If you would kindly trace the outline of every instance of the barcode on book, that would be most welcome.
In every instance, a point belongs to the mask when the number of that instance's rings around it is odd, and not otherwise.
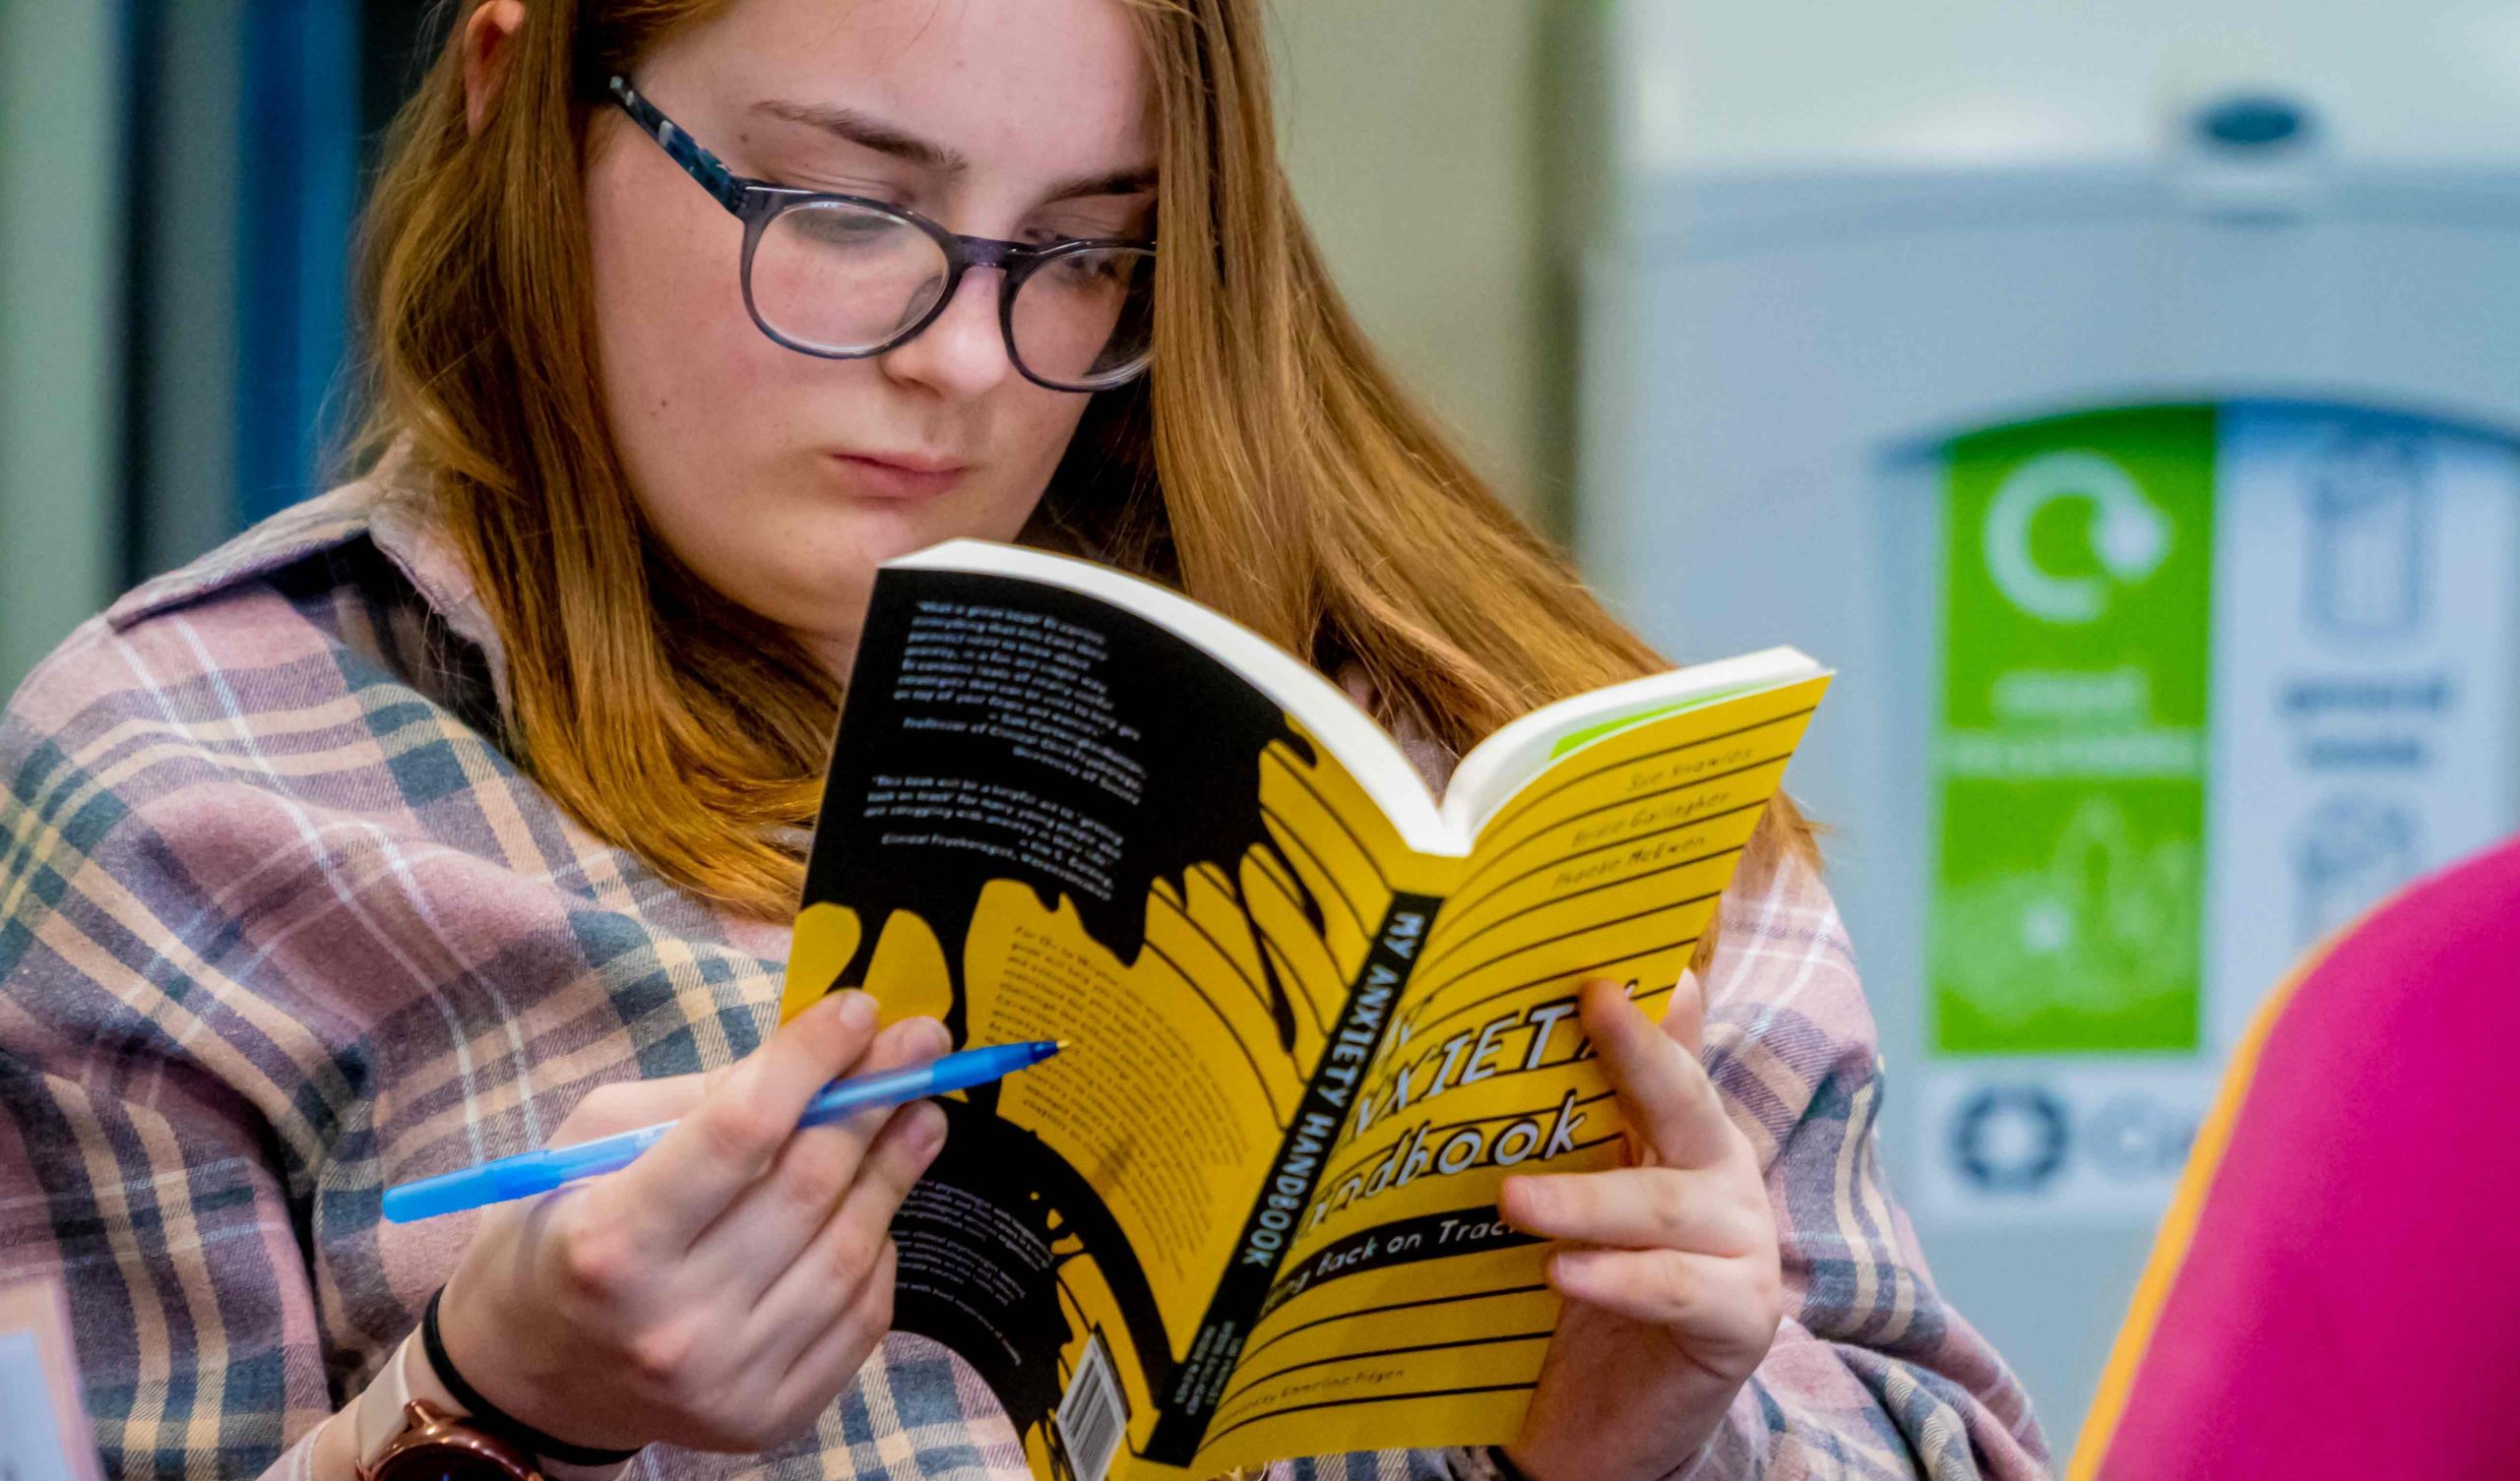
[[[1125,1401],[1100,1332],[1091,1334],[1054,1417],[1075,1481],[1102,1481],[1125,1434]]]

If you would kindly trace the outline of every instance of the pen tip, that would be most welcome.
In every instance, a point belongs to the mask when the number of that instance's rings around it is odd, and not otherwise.
[[[1064,1039],[1054,1041],[1053,1046],[1054,1051],[1063,1051],[1070,1047],[1072,1041]]]

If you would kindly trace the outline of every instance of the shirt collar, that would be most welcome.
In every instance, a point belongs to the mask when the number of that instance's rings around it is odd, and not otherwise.
[[[481,651],[502,714],[511,713],[505,653],[494,624],[429,495],[428,482],[407,440],[394,444],[366,476],[279,513],[196,561],[137,586],[106,610],[106,621],[118,631],[147,618],[251,583],[314,555],[365,538],[390,560],[447,629]]]

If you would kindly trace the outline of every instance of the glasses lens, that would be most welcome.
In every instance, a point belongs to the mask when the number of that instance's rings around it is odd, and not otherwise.
[[[755,314],[780,337],[808,347],[838,354],[862,353],[882,346],[928,312],[943,287],[950,265],[936,240],[908,220],[873,209],[836,202],[816,202],[783,212],[764,227],[750,260],[748,286]]]
[[[1154,252],[1140,247],[1080,246],[1047,258],[1025,278],[1015,296],[1010,315],[1013,352],[1026,371],[1038,379],[1066,389],[1097,390],[1126,382],[1146,365],[1152,346]]]

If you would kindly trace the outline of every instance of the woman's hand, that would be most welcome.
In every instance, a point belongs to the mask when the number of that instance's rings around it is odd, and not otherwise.
[[[1536,1481],[1640,1481],[1666,1476],[1695,1457],[1774,1339],[1783,1312],[1778,1234],[1755,1150],[1729,1118],[1701,1064],[1703,998],[1694,974],[1683,974],[1660,1031],[1611,982],[1586,984],[1580,1014],[1629,1125],[1630,1166],[1602,1172],[1515,1177],[1503,1183],[1499,1210],[1517,1228],[1574,1245],[1552,1257],[1547,1278],[1566,1299],[1524,1428],[1507,1456]]]
[[[896,1259],[888,1229],[894,1212],[942,1145],[944,1114],[925,1102],[797,1131],[807,1101],[832,1079],[930,1060],[948,1047],[945,1030],[932,1018],[908,1019],[875,1034],[875,1006],[863,993],[844,992],[821,1001],[737,1064],[707,1076],[603,1086],[592,1092],[552,1139],[565,1143],[679,1117],[679,1125],[626,1169],[486,1216],[445,1292],[439,1318],[449,1356],[466,1381],[513,1416],[572,1445],[625,1450],[661,1441],[702,1450],[756,1451],[801,1433],[855,1374],[890,1327]]]

